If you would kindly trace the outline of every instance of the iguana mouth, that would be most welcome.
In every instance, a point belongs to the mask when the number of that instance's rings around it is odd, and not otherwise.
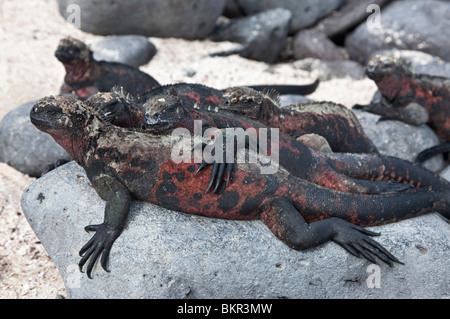
[[[56,58],[61,62],[66,63],[64,62],[69,62],[73,60],[73,56],[62,50],[57,50],[55,53]]]
[[[145,124],[145,128],[148,130],[155,130],[162,131],[170,129],[172,126],[170,122],[156,122],[152,123],[147,123]]]
[[[50,124],[46,121],[39,118],[37,118],[31,114],[30,118],[33,125],[38,126],[40,128],[50,128]]]

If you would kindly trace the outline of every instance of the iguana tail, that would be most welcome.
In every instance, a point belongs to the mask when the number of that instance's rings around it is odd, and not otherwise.
[[[450,152],[450,142],[445,142],[438,145],[429,148],[424,150],[418,154],[415,160],[415,162],[420,164],[433,157],[440,154]]]

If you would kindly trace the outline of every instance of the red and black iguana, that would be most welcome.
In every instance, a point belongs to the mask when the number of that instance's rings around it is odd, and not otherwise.
[[[99,196],[106,201],[104,222],[99,225],[89,225],[85,229],[96,233],[80,251],[81,259],[79,263],[80,269],[88,262],[87,274],[90,278],[96,260],[100,258],[100,265],[106,270],[110,251],[114,242],[124,229],[129,212],[132,198],[154,203],[166,208],[190,214],[200,214],[208,217],[245,220],[261,219],[278,238],[291,248],[301,250],[316,247],[331,240],[339,244],[351,254],[376,262],[376,257],[389,264],[400,261],[369,236],[379,235],[361,227],[381,224],[438,210],[448,218],[450,214],[449,186],[442,188],[428,187],[396,194],[370,195],[351,194],[328,189],[291,175],[281,167],[273,174],[260,174],[261,163],[242,163],[236,166],[233,183],[216,194],[199,192],[204,182],[202,178],[194,176],[197,166],[193,163],[175,163],[170,156],[175,145],[181,142],[179,137],[170,135],[154,135],[132,129],[110,125],[88,110],[90,106],[70,96],[42,98],[32,109],[30,115],[32,123],[39,129],[50,134],[86,171],[88,177]]]

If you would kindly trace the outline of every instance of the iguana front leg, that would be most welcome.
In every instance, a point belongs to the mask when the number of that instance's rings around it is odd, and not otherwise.
[[[112,245],[121,233],[125,225],[126,220],[129,213],[131,198],[129,190],[117,180],[111,176],[107,175],[98,175],[90,179],[96,191],[101,198],[106,201],[104,220],[103,224],[95,225],[90,225],[85,227],[86,232],[95,231],[95,235],[82,247],[79,253],[82,257],[79,263],[80,271],[83,267],[89,259],[89,261],[86,272],[89,278],[92,278],[91,273],[97,259],[101,256],[101,265],[104,270],[110,272],[107,268],[107,262]]]
[[[396,120],[401,121],[405,123],[413,125],[417,125],[426,124],[429,120],[429,115],[424,107],[416,103],[410,103],[403,107],[392,107],[389,103],[384,100],[380,102],[374,103],[367,105],[358,105],[353,106],[353,109],[357,109],[379,115],[382,117],[378,121],[391,120]]]

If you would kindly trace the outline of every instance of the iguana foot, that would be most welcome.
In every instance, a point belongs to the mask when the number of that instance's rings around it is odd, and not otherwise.
[[[55,163],[47,165],[44,169],[41,175],[42,176],[53,170],[58,167],[63,165],[69,162],[69,160],[64,159],[60,159],[55,162]]]
[[[111,248],[114,242],[120,234],[120,231],[116,230],[110,228],[104,224],[98,225],[90,225],[85,227],[86,232],[94,231],[96,232],[94,236],[80,249],[79,255],[82,257],[79,263],[79,267],[81,272],[83,267],[89,259],[89,261],[86,272],[88,277],[92,279],[91,273],[95,263],[97,259],[101,256],[101,266],[105,271],[110,272],[107,268],[107,263],[109,256]]]
[[[234,163],[226,163],[226,147],[223,147],[223,152],[222,161],[218,162],[215,159],[211,164],[204,159],[198,167],[196,173],[195,171],[194,177],[196,177],[200,171],[209,166],[213,165],[212,169],[209,183],[207,189],[205,193],[209,192],[209,191],[215,182],[215,186],[213,191],[215,194],[218,190],[220,185],[223,178],[223,175],[226,168],[226,181],[225,188],[228,186],[233,168]],[[208,145],[205,143],[201,143],[202,150]],[[215,156],[215,149],[213,149],[210,155]]]
[[[333,234],[332,240],[338,244],[351,254],[359,258],[364,258],[372,263],[377,264],[375,256],[390,266],[393,266],[393,262],[403,264],[394,256],[381,245],[371,238],[370,236],[379,236],[380,234],[368,230],[363,227],[338,219],[337,218],[333,224],[334,236]]]

